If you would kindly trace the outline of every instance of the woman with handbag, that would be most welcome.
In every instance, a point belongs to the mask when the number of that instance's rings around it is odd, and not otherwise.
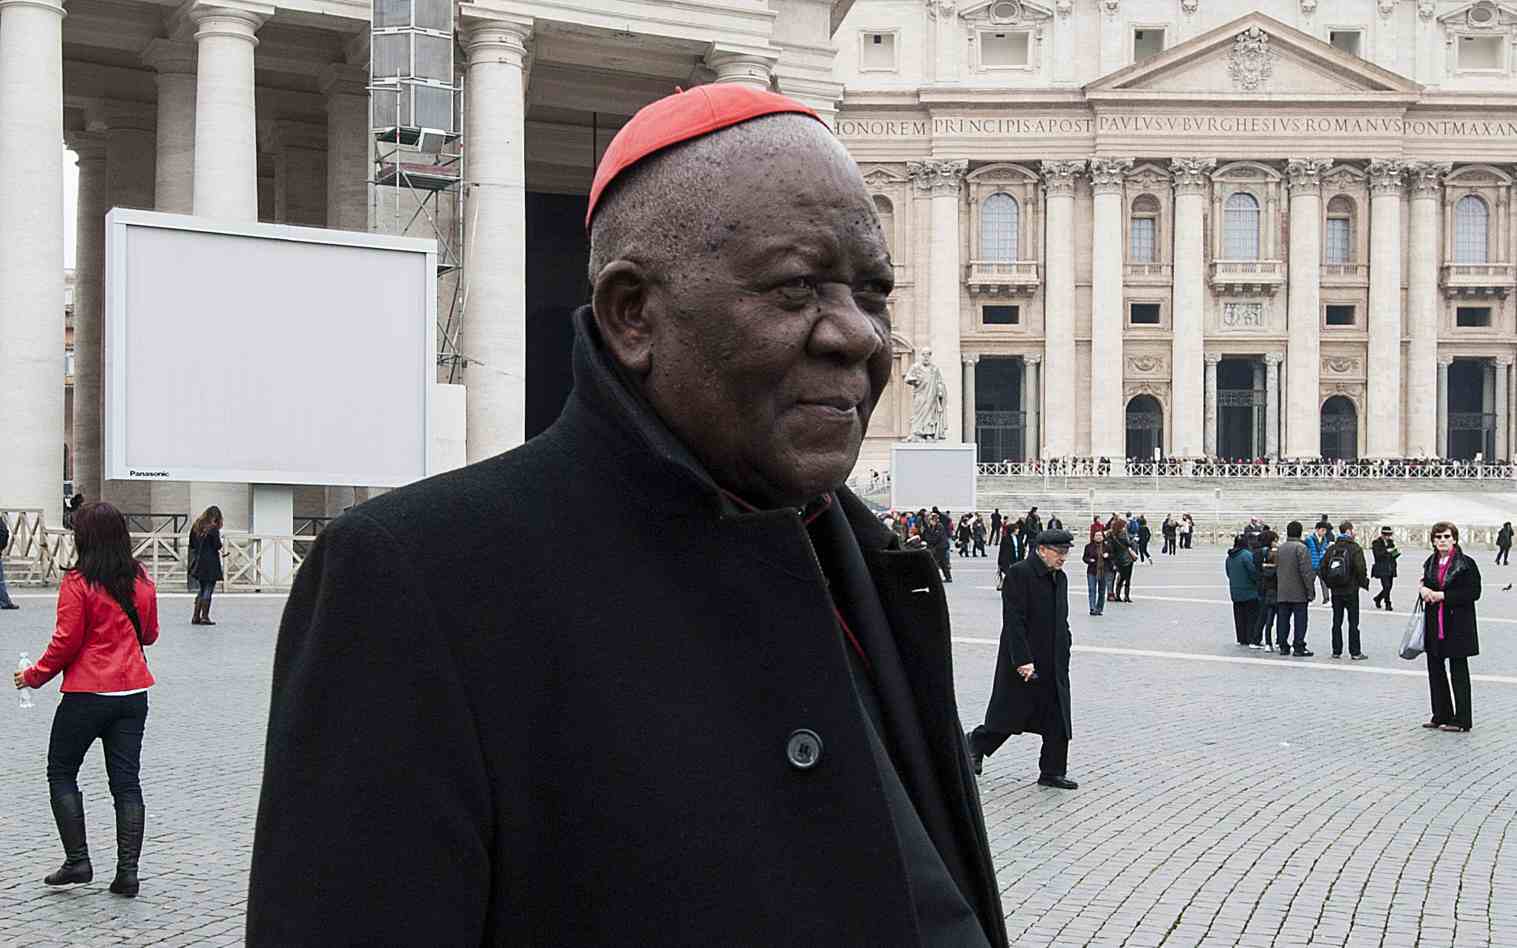
[[[143,838],[145,812],[139,777],[141,749],[148,706],[146,691],[154,684],[143,649],[157,640],[159,631],[155,586],[134,557],[124,516],[107,502],[83,506],[72,518],[78,559],[59,586],[55,633],[40,661],[13,676],[16,688],[39,688],[62,671],[62,697],[53,720],[47,758],[47,776],[52,810],[65,853],[65,863],[43,880],[51,886],[90,882],[94,878],[87,845],[83,800],[76,779],[85,755],[96,739],[102,740],[110,790],[115,802],[118,850],[117,871],[109,890],[132,898],[139,892],[138,864]]]
[[[1422,726],[1452,732],[1469,732],[1472,727],[1471,694],[1468,659],[1479,654],[1475,602],[1481,597],[1481,578],[1476,561],[1458,547],[1458,528],[1450,522],[1439,522],[1430,530],[1434,551],[1424,563],[1419,595],[1424,605],[1424,648],[1427,659],[1433,717]],[[1450,678],[1452,682],[1452,701],[1450,695]]]
[[[216,625],[211,619],[209,611],[216,583],[224,578],[221,557],[222,542],[220,532],[223,525],[222,511],[214,505],[207,508],[195,522],[190,532],[191,554],[191,575],[198,583],[198,591],[194,600],[194,612],[191,625]]]

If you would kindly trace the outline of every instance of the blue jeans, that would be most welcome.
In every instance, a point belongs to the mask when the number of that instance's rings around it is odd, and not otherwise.
[[[1090,611],[1096,614],[1101,614],[1104,610],[1104,606],[1106,594],[1106,585],[1104,577],[1091,574],[1087,574],[1087,580],[1089,604]]]
[[[212,581],[198,580],[199,588],[195,599],[209,606],[216,585],[216,581]]]
[[[1308,615],[1307,604],[1298,602],[1289,603],[1278,602],[1276,608],[1277,619],[1276,638],[1276,645],[1282,653],[1292,646],[1297,653],[1306,650],[1306,634]],[[1289,638],[1293,619],[1295,624],[1294,641]]]

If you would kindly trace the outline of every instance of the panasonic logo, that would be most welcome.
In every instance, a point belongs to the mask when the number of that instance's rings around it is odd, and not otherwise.
[[[129,471],[129,476],[136,478],[167,478],[171,475],[166,471],[139,471],[134,469]]]

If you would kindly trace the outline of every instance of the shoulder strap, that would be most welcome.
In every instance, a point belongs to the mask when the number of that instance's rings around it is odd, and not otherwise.
[[[117,597],[113,591],[108,590],[113,598],[126,614],[134,629],[141,650],[143,632],[140,618],[134,602],[135,594],[136,577],[134,575],[132,594],[124,600]]]

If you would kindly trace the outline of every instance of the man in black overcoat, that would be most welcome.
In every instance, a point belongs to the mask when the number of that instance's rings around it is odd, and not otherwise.
[[[1079,785],[1066,777],[1068,746],[1072,731],[1069,667],[1072,642],[1068,618],[1068,590],[1063,565],[1074,538],[1065,530],[1045,530],[1037,536],[1032,554],[1009,569],[1002,584],[1003,624],[993,691],[983,723],[967,736],[976,774],[980,772],[984,758],[994,753],[1012,734],[1037,733],[1043,737],[1040,759],[1040,785],[1072,790]]]
[[[845,150],[813,114],[782,96],[736,86],[701,86],[651,105],[625,126],[602,160],[590,202],[592,305],[574,313],[574,388],[556,424],[521,448],[369,501],[325,528],[299,572],[279,632],[247,912],[247,943],[255,948],[346,945],[655,946],[1007,946],[1000,897],[955,701],[947,601],[930,554],[906,550],[844,486],[892,367],[887,302],[893,271],[869,192]],[[571,517],[596,522],[599,544],[570,544],[556,525]]]

